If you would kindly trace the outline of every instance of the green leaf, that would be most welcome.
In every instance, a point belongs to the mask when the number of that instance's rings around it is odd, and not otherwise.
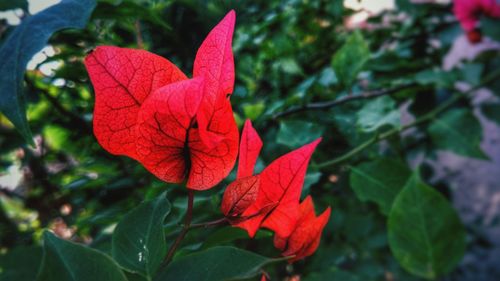
[[[500,31],[498,27],[498,19],[491,18],[487,17],[481,17],[481,21],[480,26],[481,24],[481,30],[484,34],[486,36],[491,38],[496,41],[500,40]]]
[[[496,124],[500,126],[500,104],[485,104],[481,106],[481,110],[482,112],[485,116],[487,118],[491,121],[495,122]]]
[[[95,0],[63,0],[62,2],[46,9],[32,16],[26,17],[21,24],[14,29],[5,40],[0,48],[0,96],[0,110],[14,125],[27,142],[33,145],[32,134],[27,121],[26,112],[26,107],[22,84],[27,63],[39,51],[45,46],[53,33],[59,30],[67,28],[83,28],[95,6]]]
[[[378,205],[382,213],[388,215],[392,206],[394,199],[404,186],[411,174],[410,169],[403,163],[400,160],[388,158],[381,158],[374,161],[361,164],[351,168],[350,180],[350,184],[357,196],[362,201],[372,201]]]
[[[0,11],[5,11],[20,8],[24,10],[27,10],[28,8],[28,4],[27,0],[8,0],[4,1],[0,1]]]
[[[243,110],[245,117],[251,120],[255,120],[260,116],[261,116],[265,109],[265,105],[264,102],[256,102],[258,103],[251,104],[247,104],[243,105]]]
[[[163,223],[166,217],[170,212],[171,208],[170,204],[166,198],[166,193],[163,193],[154,200],[144,202],[126,214],[118,224],[112,236],[112,255],[117,262],[125,269],[131,272],[138,273],[150,279],[158,268],[166,254],[167,248],[163,227]]]
[[[233,241],[241,239],[248,239],[248,234],[244,229],[228,226],[217,230],[206,238],[203,243],[202,248],[205,249],[220,245],[226,244]],[[268,238],[272,237],[272,232],[265,230],[259,230],[256,235],[253,239],[257,239]]]
[[[299,121],[292,120],[292,121],[281,121],[277,137],[277,142],[281,144],[285,145],[291,148],[296,148],[300,146],[310,142],[316,139],[322,135],[324,128],[314,123]]]
[[[401,266],[413,274],[429,279],[433,279],[452,270],[461,260],[465,250],[465,233],[464,228],[456,212],[443,195],[421,181],[418,175],[414,174],[395,200],[388,219],[388,236],[390,248]]]
[[[86,281],[90,280],[95,281],[127,281],[126,277],[117,264],[108,256],[103,253],[85,246],[64,240],[60,239],[50,232],[46,231],[43,235],[44,241],[44,254],[37,280],[40,281]]]
[[[374,132],[381,128],[385,126],[398,127],[400,126],[400,112],[396,106],[396,102],[389,96],[383,96],[370,101],[363,106],[357,113],[357,127],[363,132]]]
[[[452,151],[460,155],[465,156],[483,159],[489,159],[479,147],[482,137],[482,129],[480,123],[470,111],[463,109],[456,109],[446,113],[439,117],[434,119],[429,128],[429,133],[433,141],[438,148]]]
[[[443,71],[439,69],[430,69],[428,70],[424,70],[416,74],[414,79],[418,84],[423,85],[434,85],[438,87],[448,88],[453,86],[459,77],[459,73],[452,71],[446,72],[448,71]]]
[[[239,249],[231,247],[215,247],[207,250],[182,257],[172,262],[163,270],[159,274],[154,280],[157,281],[168,281],[172,280],[181,281],[211,281],[234,280],[250,278],[260,274],[260,269],[267,264],[281,260],[282,259],[272,259]]]
[[[349,272],[341,270],[337,268],[327,268],[329,269],[318,272],[313,273],[307,276],[304,280],[305,281],[322,281],[326,280],[331,281],[359,281],[363,280],[359,277]]]
[[[349,87],[353,84],[363,67],[370,57],[370,51],[367,43],[359,31],[355,31],[347,40],[345,44],[334,54],[332,61],[332,66],[338,79],[344,86]]]
[[[40,264],[42,257],[42,249],[39,247],[30,246],[32,247],[24,246],[20,246],[22,247],[17,247],[4,254],[0,256],[0,281],[30,281],[35,280],[38,268]]]

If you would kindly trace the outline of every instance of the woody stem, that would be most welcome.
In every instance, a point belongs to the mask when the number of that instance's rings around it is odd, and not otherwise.
[[[172,259],[175,252],[182,241],[189,230],[191,225],[193,209],[194,195],[194,191],[190,189],[188,189],[188,200],[186,214],[184,220],[184,224],[181,231],[176,239],[170,248],[167,254],[163,263],[163,265],[167,265]]]
[[[408,124],[401,127],[392,129],[374,136],[345,154],[333,159],[316,165],[316,168],[323,168],[341,163],[346,161],[357,155],[372,145],[382,140],[388,139],[410,128],[415,127],[433,120],[439,115],[448,109],[463,97],[468,95],[491,82],[494,81],[500,77],[500,70],[497,70],[488,76],[480,83],[464,92],[459,92],[454,95],[437,107]]]

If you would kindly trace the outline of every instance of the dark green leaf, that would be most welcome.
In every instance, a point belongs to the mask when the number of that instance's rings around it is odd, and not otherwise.
[[[127,281],[125,276],[118,266],[110,257],[99,251],[71,242],[60,239],[50,232],[46,231],[43,236],[44,240],[44,254],[39,274],[37,280],[40,281],[86,281],[90,280],[95,281]]]
[[[380,207],[381,212],[387,215],[391,209],[394,199],[396,196],[404,186],[410,176],[411,172],[407,166],[399,160],[388,158],[382,158],[371,162],[364,163],[354,167],[351,167],[350,183],[358,198],[362,201],[371,201],[376,203]]]
[[[27,10],[28,8],[28,4],[27,0],[6,0],[4,1],[0,1],[0,11],[4,11],[14,9],[20,8],[24,10]]]
[[[172,280],[181,281],[218,281],[244,279],[256,276],[260,273],[260,270],[263,266],[279,260],[267,258],[244,250],[231,247],[215,247],[207,250],[182,257],[174,261],[163,270],[159,274],[154,280],[157,281],[168,281]]]
[[[411,178],[395,200],[388,219],[388,237],[391,250],[403,268],[416,275],[429,279],[433,279],[440,275],[451,271],[461,259],[465,250],[465,232],[462,224],[455,210],[445,197],[431,187],[422,182],[416,173]]]
[[[277,142],[283,144],[291,148],[296,148],[312,141],[316,139],[322,135],[324,128],[314,123],[307,122],[301,121],[295,121],[284,121],[280,123],[279,132],[278,131]]]
[[[383,96],[370,101],[361,108],[357,113],[357,127],[363,132],[373,132],[385,126],[400,127],[400,113],[397,107],[395,101],[391,97],[387,96]]]
[[[336,268],[329,268],[329,269],[309,275],[303,280],[306,281],[326,281],[324,280],[333,281],[361,281],[362,279],[357,276],[346,271],[341,270]]]
[[[485,104],[481,106],[481,110],[484,115],[490,120],[494,122],[498,125],[500,126],[500,104]]]
[[[146,277],[150,278],[155,273],[165,256],[167,248],[163,226],[164,221],[171,209],[170,204],[166,198],[165,193],[163,193],[154,200],[144,202],[126,214],[118,224],[112,236],[112,254],[114,258],[122,267],[131,272],[139,273]]]
[[[204,242],[202,248],[204,249],[241,239],[248,239],[248,233],[243,229],[230,226],[219,229],[211,234]],[[272,232],[264,230],[260,230],[253,239],[259,239],[263,238],[272,237]]]
[[[59,30],[67,28],[83,28],[95,6],[95,0],[63,0],[62,2],[36,14],[25,18],[22,23],[11,32],[0,48],[0,96],[0,111],[14,124],[16,128],[29,143],[33,144],[32,135],[31,131],[28,125],[25,110],[26,106],[24,96],[22,84],[26,66],[30,59],[47,44],[47,42],[53,33]]]
[[[446,113],[439,117],[434,119],[429,128],[429,133],[433,141],[438,148],[452,151],[460,155],[465,156],[483,159],[487,159],[487,157],[479,146],[482,138],[482,129],[480,123],[470,111],[463,109],[456,109]]]
[[[23,246],[15,248],[4,254],[0,256],[0,281],[30,281],[35,280],[37,273],[38,268],[40,264],[42,257],[42,249],[39,247],[27,247]]]
[[[332,65],[336,75],[344,86],[350,87],[356,79],[359,73],[369,58],[370,54],[367,42],[363,38],[362,34],[358,31],[355,31],[347,40],[345,44],[336,52],[332,60]]]

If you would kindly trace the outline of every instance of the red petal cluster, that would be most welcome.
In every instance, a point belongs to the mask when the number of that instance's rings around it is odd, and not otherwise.
[[[233,115],[229,97],[233,90],[234,80],[234,61],[231,47],[235,21],[235,14],[232,10],[208,35],[197,52],[194,64],[193,78],[189,79],[174,64],[161,57],[146,51],[106,46],[98,47],[86,57],[85,64],[96,93],[94,116],[94,134],[101,145],[109,152],[118,155],[126,155],[140,162],[152,173],[165,182],[179,183],[187,180],[187,187],[196,190],[204,190],[213,187],[228,175],[234,165],[237,155],[239,134]]]
[[[315,216],[312,200],[309,196],[303,203],[299,204],[301,192],[308,164],[312,154],[321,139],[317,139],[313,142],[280,157],[273,162],[258,175],[252,176],[255,163],[262,146],[262,142],[248,119],[243,129],[240,147],[240,155],[238,167],[238,178],[228,186],[224,194],[221,210],[233,225],[245,229],[250,237],[254,237],[258,229],[262,227],[275,231],[275,244],[286,256],[295,255],[291,261],[295,261],[311,254],[315,251],[319,244],[321,233],[329,218],[330,208],[319,217]]]
[[[479,20],[481,15],[496,18],[500,18],[500,3],[496,0],[454,0],[454,13],[456,17],[467,34],[467,37],[471,43],[476,43],[481,41],[481,33],[478,28]]]
[[[300,204],[299,211],[300,213],[299,218],[292,233],[289,237],[280,237],[279,235],[275,235],[274,242],[275,247],[283,251],[283,256],[295,256],[289,260],[290,263],[304,258],[313,254],[319,246],[321,234],[329,219],[331,211],[329,206],[320,216],[316,217],[314,209],[314,205],[311,197],[309,196]]]

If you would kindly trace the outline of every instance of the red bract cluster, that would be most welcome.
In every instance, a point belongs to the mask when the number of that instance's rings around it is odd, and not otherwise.
[[[232,10],[208,35],[197,52],[194,64],[193,78],[189,79],[172,63],[161,57],[143,50],[137,50],[106,46],[98,47],[86,57],[85,64],[95,90],[96,96],[94,115],[94,132],[99,143],[112,154],[125,155],[137,160],[152,173],[165,182],[178,183],[187,181],[186,187],[197,190],[204,190],[213,187],[229,174],[234,165],[237,155],[239,133],[234,119],[229,97],[233,91],[234,79],[234,64],[231,46],[236,14]]]
[[[249,121],[247,121],[243,130],[240,147],[240,156],[238,166],[238,178],[228,186],[224,194],[221,208],[223,213],[233,225],[245,229],[252,238],[260,227],[275,231],[275,246],[282,251],[284,256],[294,256],[289,262],[296,261],[312,254],[318,247],[322,231],[330,217],[330,207],[318,217],[316,217],[311,197],[307,197],[303,202],[299,204],[301,192],[308,164],[312,154],[321,139],[315,141],[278,158],[267,167],[258,175],[252,175],[255,163],[262,146],[261,140]]]
[[[465,31],[470,42],[475,43],[480,42],[482,36],[480,30],[478,29],[479,19],[481,15],[490,16],[488,17],[500,18],[500,3],[496,0],[454,0],[454,12],[456,17],[460,22],[462,27]]]

